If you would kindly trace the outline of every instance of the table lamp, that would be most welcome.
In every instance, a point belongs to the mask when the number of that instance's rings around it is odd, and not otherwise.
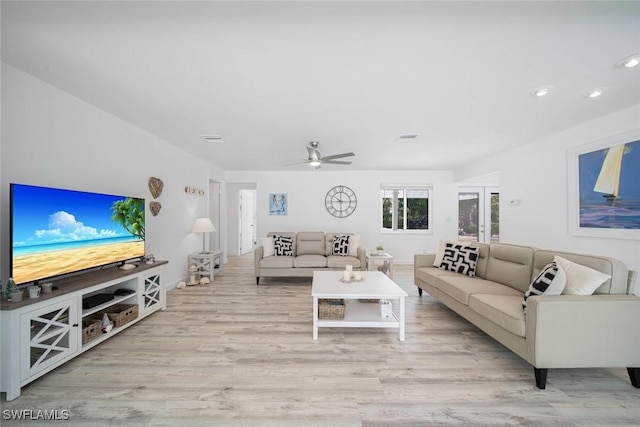
[[[201,253],[207,253],[205,250],[205,233],[214,232],[216,230],[210,218],[197,218],[193,226],[192,231],[194,233],[203,233],[202,237],[203,241],[203,248]]]

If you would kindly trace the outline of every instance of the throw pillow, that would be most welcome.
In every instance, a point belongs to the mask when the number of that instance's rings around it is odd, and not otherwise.
[[[457,244],[446,242],[442,263],[438,267],[442,269],[455,272],[473,277],[474,276],[478,258],[479,258],[479,248],[462,244]]]
[[[360,238],[359,234],[353,234],[355,235],[350,235],[349,244],[348,255],[351,256],[357,257],[357,250],[359,246],[359,242]]]
[[[556,255],[553,260],[565,271],[567,278],[566,286],[562,294],[571,295],[592,295],[598,287],[611,278],[611,276],[593,269],[573,262],[562,257]]]
[[[349,243],[350,235],[337,235],[333,237],[332,246],[332,255],[343,256],[348,256]]]
[[[442,263],[445,248],[447,243],[453,243],[444,240],[440,240],[438,250],[436,253],[433,265],[435,267],[439,267]]]
[[[274,240],[273,237],[264,237],[262,238],[261,238],[263,250],[263,257],[273,256],[275,252],[274,244]]]
[[[276,256],[293,256],[293,238],[290,236],[274,236],[274,248]]]
[[[546,265],[540,272],[537,277],[533,280],[524,296],[522,305],[525,315],[527,310],[527,300],[530,296],[545,295],[561,295],[567,280],[564,270],[554,261]]]

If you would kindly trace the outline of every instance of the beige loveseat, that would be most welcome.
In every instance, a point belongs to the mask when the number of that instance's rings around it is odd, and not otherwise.
[[[623,263],[613,258],[541,250],[530,247],[497,243],[489,245],[473,243],[480,249],[475,278],[445,270],[434,266],[435,255],[414,255],[414,279],[421,296],[423,289],[525,360],[533,366],[537,385],[541,389],[545,388],[548,368],[581,368],[626,367],[633,387],[640,388],[640,297],[632,295],[636,273],[628,270]],[[612,276],[590,295],[550,295],[530,296],[526,301],[526,316],[523,310],[523,296],[540,271],[557,256]]]
[[[291,249],[286,255],[270,254],[265,254],[265,241],[254,250],[254,264],[256,281],[258,285],[261,277],[312,277],[315,270],[344,270],[346,265],[352,265],[354,270],[366,269],[366,251],[359,246],[359,236],[355,234],[343,233],[303,232],[269,232],[266,239],[277,239],[281,236],[290,238],[291,244]],[[341,246],[349,252],[340,255],[334,254],[334,236],[349,236],[349,243],[347,247]]]

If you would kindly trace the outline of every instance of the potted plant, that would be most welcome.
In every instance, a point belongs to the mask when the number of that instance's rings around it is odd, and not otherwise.
[[[383,246],[379,245],[377,246],[376,247],[376,254],[378,255],[382,255],[382,251],[384,250]]]

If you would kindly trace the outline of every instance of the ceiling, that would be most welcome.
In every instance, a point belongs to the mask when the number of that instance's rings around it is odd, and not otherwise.
[[[585,122],[640,103],[640,66],[630,70],[615,65],[623,58],[640,52],[640,2],[434,2],[212,1],[2,2],[2,60],[226,170],[317,171],[306,165],[282,166],[307,157],[306,147],[311,140],[319,141],[323,156],[350,151],[356,154],[351,166],[323,165],[319,172],[337,170],[437,170],[458,168],[494,153],[532,142]],[[584,95],[595,87],[604,89],[603,95],[593,100]],[[543,85],[550,88],[548,96],[538,98],[532,93]],[[202,134],[220,135],[224,142],[204,142]],[[414,140],[399,140],[400,134],[418,134]]]

